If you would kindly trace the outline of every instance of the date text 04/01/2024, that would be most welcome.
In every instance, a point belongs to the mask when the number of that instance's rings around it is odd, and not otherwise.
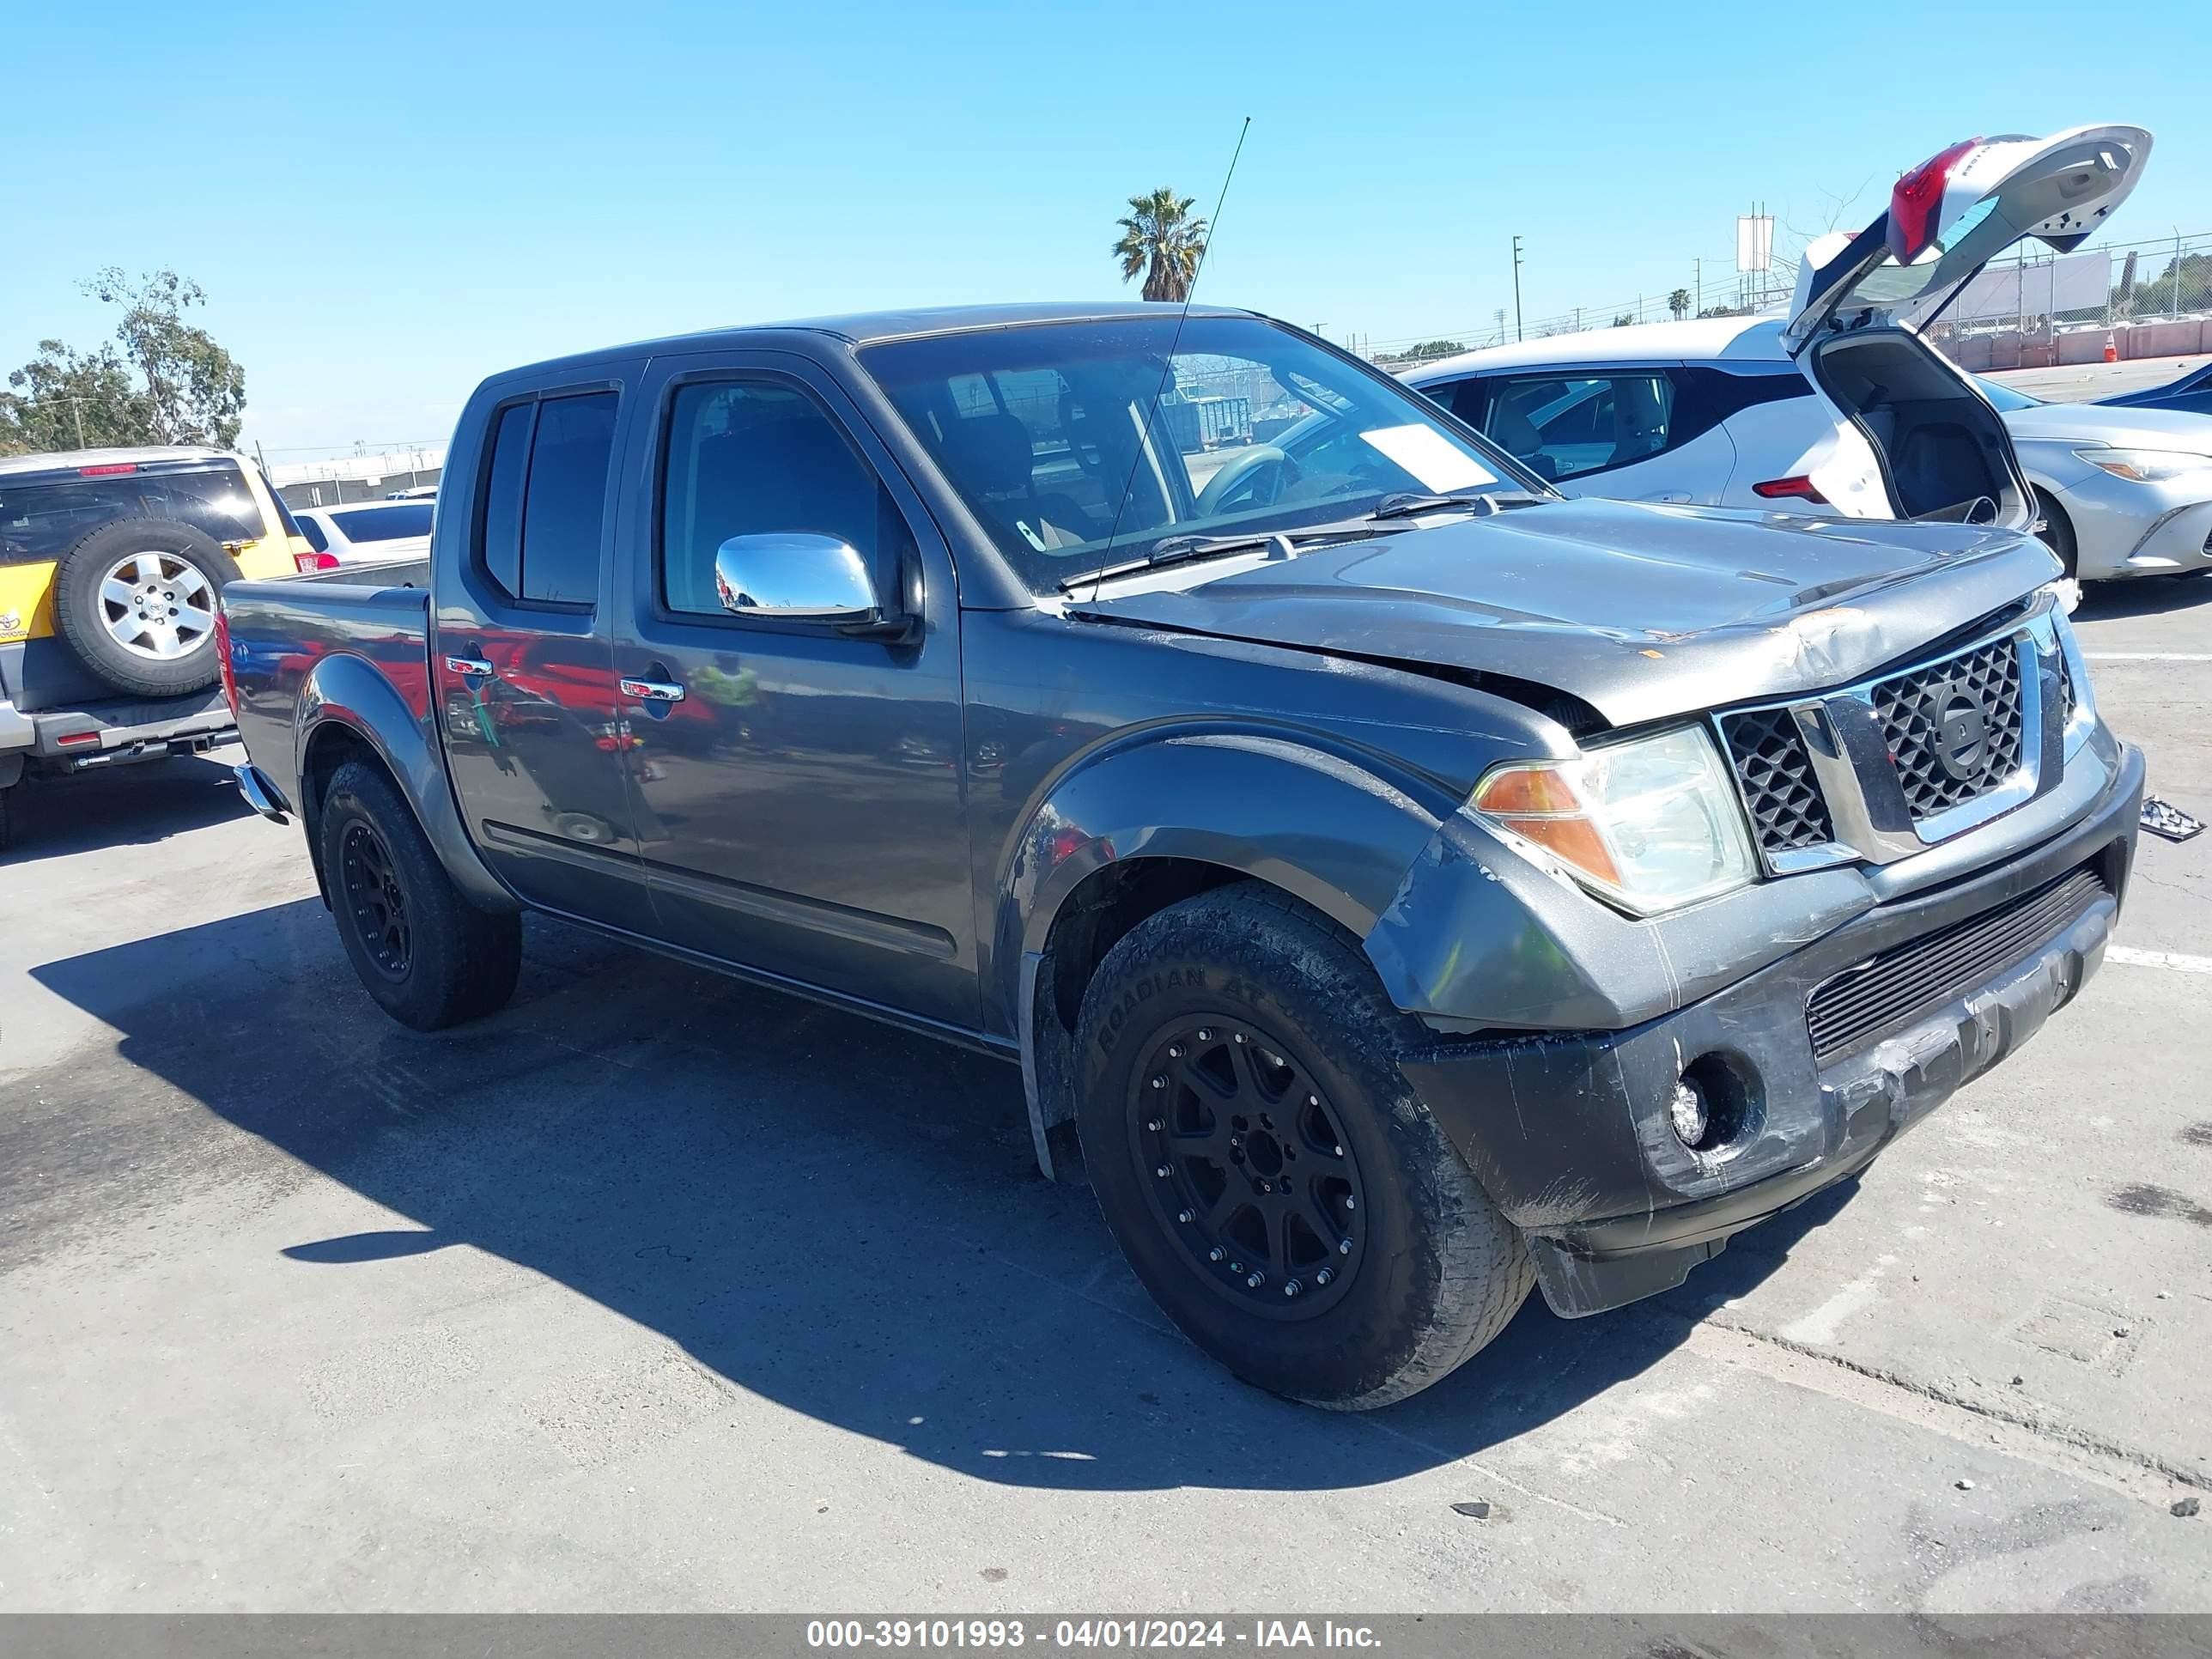
[[[1232,1628],[1224,1620],[1123,1618],[1062,1620],[1034,1628],[1020,1619],[939,1619],[920,1620],[822,1620],[809,1621],[805,1638],[810,1649],[1019,1649],[1034,1645],[1060,1650],[1121,1650],[1224,1648],[1233,1644],[1263,1649],[1321,1648],[1374,1650],[1381,1644],[1371,1626],[1322,1620],[1318,1626],[1305,1619],[1257,1619],[1245,1629]]]

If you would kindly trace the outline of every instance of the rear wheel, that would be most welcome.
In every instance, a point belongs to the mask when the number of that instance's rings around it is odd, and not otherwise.
[[[2035,492],[2038,511],[2043,521],[2041,538],[2062,562],[2065,576],[2075,579],[2078,576],[2076,538],[2070,520],[2063,508],[2047,492],[2039,489]]]
[[[1079,1125],[1095,1193],[1126,1258],[1161,1306],[1196,1345],[1258,1387],[1323,1407],[1358,1410],[1388,1404],[1436,1382],[1497,1335],[1526,1297],[1534,1274],[1518,1234],[1497,1211],[1396,1066],[1395,1054],[1424,1038],[1421,1027],[1390,1006],[1353,939],[1274,890],[1250,883],[1202,895],[1155,915],[1118,943],[1100,966],[1084,999],[1079,1030]]]
[[[322,868],[343,944],[366,990],[393,1018],[420,1031],[441,1029],[495,1012],[511,997],[520,966],[520,920],[515,915],[487,913],[472,906],[453,883],[390,777],[374,764],[353,760],[337,769],[325,798],[318,830]]]

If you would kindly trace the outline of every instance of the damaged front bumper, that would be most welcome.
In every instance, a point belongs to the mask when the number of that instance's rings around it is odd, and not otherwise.
[[[1595,1313],[1674,1286],[1734,1234],[1858,1171],[1898,1134],[2023,1044],[2098,967],[2127,881],[2144,777],[2140,752],[2122,749],[2094,803],[2061,831],[1997,864],[1936,885],[1893,896],[1722,989],[1624,1030],[1448,1040],[1401,1061],[1403,1070],[1504,1212],[1528,1237],[1547,1302],[1563,1316]],[[1694,1148],[1677,1136],[1669,1109],[1686,1073],[1713,1105],[1717,1137]]]

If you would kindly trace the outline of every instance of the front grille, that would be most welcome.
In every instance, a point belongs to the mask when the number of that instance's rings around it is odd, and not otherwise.
[[[2086,866],[2016,899],[1888,950],[1818,988],[1808,1000],[1807,1020],[1817,1063],[1823,1064],[1861,1043],[1894,1030],[1916,1014],[1959,996],[2056,937],[2110,890],[2098,870]]]
[[[1908,805],[1917,821],[1979,799],[2019,769],[2024,741],[2023,688],[2018,646],[2008,637],[1874,685],[1873,701]],[[1956,693],[1979,706],[1984,737],[1961,776],[1947,769],[1939,755],[1939,720]]]
[[[1760,848],[1769,854],[1825,845],[1834,840],[1832,823],[1796,718],[1788,708],[1767,708],[1726,717],[1724,733]]]

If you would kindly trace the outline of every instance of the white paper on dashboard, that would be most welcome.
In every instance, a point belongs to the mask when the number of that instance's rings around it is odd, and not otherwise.
[[[1418,480],[1424,489],[1439,492],[1497,483],[1500,480],[1431,427],[1419,423],[1363,431],[1361,439]]]

